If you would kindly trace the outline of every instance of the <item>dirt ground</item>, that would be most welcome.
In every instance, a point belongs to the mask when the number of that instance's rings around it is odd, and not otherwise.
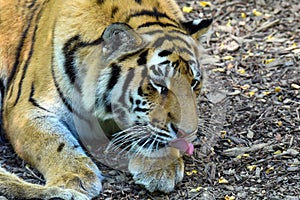
[[[184,181],[176,187],[175,191],[169,194],[155,193],[149,193],[140,186],[134,184],[129,174],[99,165],[106,177],[103,193],[97,199],[153,199],[158,200],[167,199],[223,199],[227,200],[244,199],[300,200],[300,4],[298,0],[278,0],[236,1],[216,0],[211,2],[189,1],[177,0],[189,19],[201,17],[214,18],[212,30],[204,44],[208,55],[204,61],[203,67],[206,74],[204,90],[199,102],[200,116],[200,127],[199,136],[201,140],[195,145],[196,149],[193,157],[185,157],[186,168]],[[16,156],[9,145],[0,146],[0,164],[10,171],[15,173],[30,182],[43,184],[44,180],[38,173]]]

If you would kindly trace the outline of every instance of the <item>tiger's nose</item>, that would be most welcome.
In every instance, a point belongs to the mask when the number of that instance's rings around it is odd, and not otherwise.
[[[183,138],[189,135],[189,134],[182,130],[183,129],[178,129],[177,132],[177,137],[179,138]]]
[[[177,138],[182,138],[193,137],[195,136],[196,138],[196,134],[198,130],[196,129],[192,131],[188,131],[188,132],[180,128],[178,128],[173,124],[171,124],[172,129],[176,134]]]
[[[197,138],[197,130],[195,130],[192,132],[186,133],[188,132],[183,131],[182,129],[178,129],[177,136],[177,138],[185,138],[187,141],[192,142],[196,140]]]

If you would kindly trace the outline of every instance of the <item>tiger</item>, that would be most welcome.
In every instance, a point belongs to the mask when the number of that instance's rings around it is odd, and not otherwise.
[[[11,145],[19,157],[41,172],[46,181],[44,185],[28,183],[0,166],[0,195],[10,199],[92,199],[101,193],[104,176],[80,139],[73,116],[88,121],[88,116],[93,116],[104,129],[118,130],[105,132],[112,145],[130,152],[128,168],[135,182],[151,192],[158,191],[166,193],[173,191],[178,183],[182,181],[184,174],[183,154],[192,155],[194,150],[193,141],[197,138],[198,120],[197,100],[201,91],[203,76],[200,64],[202,55],[200,39],[209,29],[213,19],[197,19],[190,21],[186,20],[178,4],[173,0],[68,0],[64,1],[52,0],[0,0],[0,82],[1,112],[0,119],[2,135]]]

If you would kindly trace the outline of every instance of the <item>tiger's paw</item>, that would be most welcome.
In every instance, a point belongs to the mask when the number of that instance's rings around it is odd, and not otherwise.
[[[46,200],[59,200],[61,199],[66,200],[89,200],[91,199],[87,196],[81,193],[71,189],[65,189],[54,187],[49,187],[51,188],[47,188],[44,192],[43,190],[43,194],[39,196]]]
[[[58,180],[57,178],[54,185],[56,185],[63,189],[70,191],[75,191],[70,193],[73,195],[71,199],[80,199],[82,198],[75,198],[78,196],[82,195],[88,197],[83,199],[89,199],[94,197],[100,194],[102,187],[101,181],[92,174],[89,175],[81,178],[79,174],[75,174],[67,173],[63,175]]]
[[[15,175],[6,171],[0,167],[0,196],[0,200],[15,199],[35,199],[52,200],[56,199],[56,200],[60,199],[67,200],[89,200],[90,198],[86,195],[72,189],[65,189],[60,187],[54,186],[45,186],[36,184],[28,183],[21,179]]]
[[[136,184],[144,185],[147,190],[151,192],[158,191],[168,193],[174,190],[175,185],[183,179],[184,173],[184,163],[182,158],[176,158],[172,157],[160,158],[138,157],[135,157],[130,160],[129,165],[129,170],[131,174],[132,174]]]
[[[49,182],[48,180],[47,186],[57,186],[61,188],[70,189],[77,191],[82,194],[86,195],[87,197],[92,198],[99,195],[102,190],[102,182],[103,178],[100,171],[98,169],[91,160],[87,158],[87,159],[82,158],[80,159],[84,159],[84,161],[82,160],[75,165],[71,167],[63,173],[58,174],[51,177],[48,177]]]

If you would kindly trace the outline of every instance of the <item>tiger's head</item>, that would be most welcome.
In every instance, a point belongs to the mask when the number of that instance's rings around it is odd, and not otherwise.
[[[94,61],[93,65],[98,67],[87,69],[87,74],[83,83],[85,89],[83,93],[83,102],[88,110],[93,110],[103,129],[108,133],[113,145],[130,150],[133,154],[152,155],[156,152],[160,155],[165,154],[160,150],[166,147],[171,147],[191,155],[194,147],[191,142],[195,139],[198,126],[197,104],[196,99],[200,92],[202,80],[202,73],[200,69],[200,55],[198,38],[206,31],[212,20],[203,20],[186,23],[182,23],[181,29],[175,28],[167,29],[160,27],[135,30],[126,24],[116,23],[108,26],[102,36],[102,44],[87,54],[87,59],[96,57],[100,59]]]

